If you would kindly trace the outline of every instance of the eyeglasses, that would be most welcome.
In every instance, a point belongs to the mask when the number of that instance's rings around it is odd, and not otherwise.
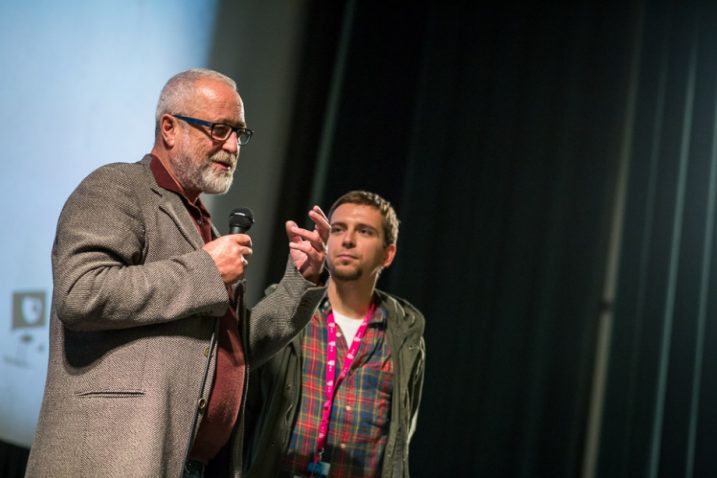
[[[171,114],[174,117],[193,125],[209,127],[210,129],[210,135],[212,139],[218,142],[224,142],[230,137],[232,132],[237,133],[237,141],[239,145],[243,146],[249,143],[254,131],[243,127],[234,127],[230,125],[222,123],[213,123],[203,120],[186,116]]]

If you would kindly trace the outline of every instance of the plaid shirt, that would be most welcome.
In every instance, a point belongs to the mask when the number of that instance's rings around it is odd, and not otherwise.
[[[386,322],[384,309],[377,306],[370,320],[356,357],[349,372],[336,389],[329,426],[327,442],[322,461],[330,463],[329,477],[334,478],[361,478],[379,476],[388,432],[393,381],[393,366],[390,349],[385,332]],[[330,311],[329,301],[325,301],[305,329],[303,344],[302,394],[296,421],[282,468],[290,476],[296,475],[305,476],[308,464],[313,458],[316,448],[322,405],[325,399],[325,367],[327,339],[327,316]],[[337,358],[336,377],[340,372],[348,348],[343,334],[337,330]]]

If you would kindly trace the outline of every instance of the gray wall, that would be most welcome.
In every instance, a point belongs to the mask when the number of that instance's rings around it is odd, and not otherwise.
[[[283,160],[290,154],[288,141],[299,58],[301,50],[307,4],[307,0],[285,1],[284,0],[221,2],[218,12],[213,54],[209,66],[234,78],[245,104],[247,123],[256,132],[251,144],[242,149],[234,184],[226,195],[205,198],[219,231],[226,232],[228,216],[232,209],[242,206],[249,207],[254,211],[256,222],[251,231],[255,251],[247,274],[249,303],[255,302],[261,295],[265,286],[279,278],[265,276],[270,254],[287,254],[288,247],[282,250],[269,250],[272,229],[277,221],[283,222],[289,218],[274,217],[277,202],[282,198],[278,189]],[[302,218],[290,218],[301,222]]]

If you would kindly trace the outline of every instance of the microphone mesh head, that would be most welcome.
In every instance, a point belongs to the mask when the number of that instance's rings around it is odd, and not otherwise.
[[[251,209],[246,207],[242,207],[233,210],[230,215],[229,219],[229,223],[230,229],[238,228],[240,231],[245,232],[249,230],[254,222],[254,215]]]

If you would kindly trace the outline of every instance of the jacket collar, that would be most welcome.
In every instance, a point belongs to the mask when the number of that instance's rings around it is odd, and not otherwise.
[[[160,199],[158,207],[171,218],[184,238],[196,249],[203,247],[204,241],[195,226],[192,218],[181,199],[180,195],[163,188],[158,184],[151,169],[152,155],[146,154],[140,162],[143,166],[148,177],[150,188]],[[215,229],[214,230],[215,235],[218,235]]]

